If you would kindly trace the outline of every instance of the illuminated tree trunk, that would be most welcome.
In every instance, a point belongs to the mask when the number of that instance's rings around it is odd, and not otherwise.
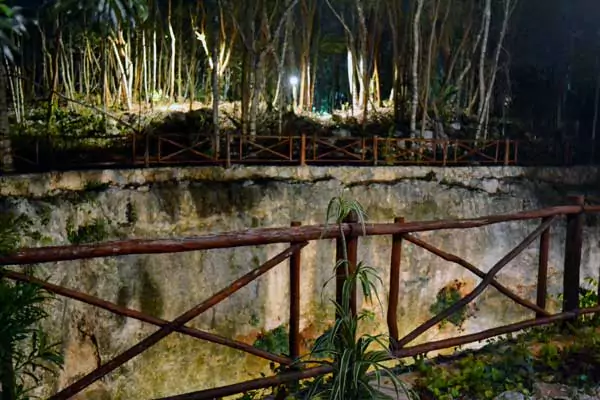
[[[413,43],[412,66],[412,94],[411,107],[410,130],[412,137],[416,137],[417,132],[416,125],[417,112],[419,97],[419,68],[420,46],[420,23],[424,0],[417,0],[417,3],[413,23]]]
[[[485,0],[485,6],[483,16],[483,24],[484,28],[479,61],[479,69],[478,73],[479,83],[479,102],[477,116],[478,114],[478,124],[476,134],[476,140],[480,139],[485,117],[485,101],[486,93],[485,70],[485,62],[487,51],[491,18],[491,0]]]

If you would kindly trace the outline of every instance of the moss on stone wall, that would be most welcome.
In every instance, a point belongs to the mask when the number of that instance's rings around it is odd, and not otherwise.
[[[162,317],[164,310],[164,302],[161,289],[157,284],[144,266],[140,266],[139,282],[140,286],[139,297],[140,307],[142,312],[156,317]]]

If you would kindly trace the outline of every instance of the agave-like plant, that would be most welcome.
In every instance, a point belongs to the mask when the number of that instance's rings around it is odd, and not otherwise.
[[[384,342],[384,335],[358,335],[359,325],[373,318],[373,314],[364,310],[354,316],[350,306],[352,289],[359,283],[365,300],[372,303],[374,297],[379,300],[375,283],[381,280],[374,268],[360,262],[350,274],[348,270],[348,256],[344,253],[344,259],[339,261],[335,268],[344,265],[347,273],[343,288],[341,303],[331,300],[335,307],[337,318],[332,328],[318,338],[310,354],[307,362],[330,366],[334,370],[330,377],[322,376],[317,378],[310,383],[305,398],[312,399],[346,400],[379,399],[391,398],[377,389],[381,383],[381,378],[388,377],[398,394],[402,391],[408,393],[407,389],[390,368],[385,365],[391,355]],[[342,240],[346,243],[341,224],[351,213],[355,214],[364,231],[366,215],[363,208],[357,201],[336,197],[331,200],[328,206],[326,227],[333,218],[340,228]],[[373,346],[382,348],[379,350],[372,349]]]

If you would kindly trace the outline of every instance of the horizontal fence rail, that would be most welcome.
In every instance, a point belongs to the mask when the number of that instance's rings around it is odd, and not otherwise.
[[[232,348],[279,364],[284,367],[283,372],[274,376],[163,398],[172,400],[191,399],[211,399],[291,383],[333,372],[329,366],[313,367],[296,362],[301,356],[300,343],[301,251],[311,241],[335,239],[336,260],[347,258],[349,272],[357,265],[360,236],[392,235],[387,325],[390,338],[389,359],[402,358],[454,347],[537,326],[571,320],[583,314],[600,312],[600,306],[578,309],[581,254],[585,213],[600,213],[600,206],[587,206],[582,195],[570,198],[571,204],[531,211],[469,219],[409,222],[399,217],[392,223],[369,224],[361,225],[352,214],[339,226],[302,226],[298,221],[285,228],[254,229],[180,239],[126,240],[86,245],[57,246],[21,249],[0,257],[0,266],[10,266],[137,254],[169,253],[286,243],[288,247],[256,268],[235,280],[229,285],[171,321],[120,306],[78,291],[49,283],[24,273],[5,268],[0,269],[0,277],[39,285],[53,293],[156,326],[158,330],[49,398],[53,400],[70,398],[174,332]],[[289,356],[279,355],[255,348],[251,345],[186,326],[186,324],[286,260],[289,261],[290,308],[289,313]],[[458,301],[400,338],[397,320],[402,250],[405,243],[409,243],[467,270],[482,280],[477,286]],[[541,223],[487,272],[457,255],[448,253],[420,239],[415,233],[446,229],[464,229],[480,227],[498,223],[537,220]],[[535,318],[466,335],[409,346],[419,336],[480,296],[488,287],[492,287],[535,315]],[[535,302],[522,297],[496,280],[497,274],[523,251],[537,240],[539,244],[537,294]],[[552,314],[546,310],[547,274],[551,228],[558,223],[560,217],[566,217],[567,230],[565,248],[563,289],[564,299],[561,313]],[[342,285],[347,277],[344,267],[338,267],[336,274],[336,299],[340,301]],[[350,307],[353,314],[358,313],[356,287],[351,292]]]
[[[567,141],[533,141],[506,139],[496,140],[432,139],[381,137],[348,137],[307,135],[303,134],[287,136],[252,136],[230,133],[223,134],[217,142],[211,136],[185,133],[159,133],[84,137],[54,136],[18,136],[11,139],[14,164],[17,172],[28,172],[90,168],[119,168],[196,165],[230,166],[235,165],[360,165],[384,166],[405,165],[440,166],[511,166],[515,165],[558,166],[593,164],[600,161],[590,149],[593,144],[583,144]]]

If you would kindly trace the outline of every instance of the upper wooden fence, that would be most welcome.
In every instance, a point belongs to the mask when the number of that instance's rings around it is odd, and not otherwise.
[[[5,278],[38,284],[54,293],[157,326],[158,330],[135,345],[49,398],[53,400],[70,398],[172,333],[177,332],[199,339],[227,346],[274,362],[284,367],[301,357],[300,344],[301,249],[311,241],[334,239],[338,261],[346,255],[352,271],[358,260],[358,242],[361,236],[392,235],[387,323],[390,337],[390,358],[402,358],[466,344],[532,327],[573,319],[582,314],[600,312],[600,306],[579,310],[580,270],[585,213],[600,213],[600,206],[585,206],[583,196],[572,197],[569,205],[505,215],[498,215],[472,219],[409,222],[397,217],[393,223],[360,224],[351,219],[338,226],[301,226],[297,221],[289,228],[252,229],[246,231],[215,234],[177,239],[141,239],[72,246],[59,246],[21,249],[10,255],[0,257],[0,266],[19,265],[137,254],[169,253],[286,243],[289,247],[202,302],[171,321],[137,311],[67,288],[43,281],[13,269],[4,269],[0,272]],[[188,322],[210,309],[287,259],[290,270],[289,355],[273,354],[241,342],[186,326]],[[481,282],[469,293],[457,302],[399,339],[397,317],[400,282],[401,254],[405,241],[467,269],[480,278]],[[494,265],[487,273],[460,257],[446,252],[418,238],[414,233],[446,229],[467,229],[505,222],[541,220],[540,225]],[[535,318],[471,334],[410,346],[408,345],[420,335],[474,300],[490,285],[521,306],[535,313]],[[295,365],[277,375],[165,398],[170,400],[193,399],[213,399],[257,389],[276,386],[332,372],[328,366],[304,369]],[[537,240],[539,244],[539,260],[537,268],[537,295],[535,301],[523,298],[496,280],[497,273]],[[561,313],[551,315],[546,309],[547,286],[551,228],[562,216],[566,216],[566,235],[563,282],[564,299]],[[340,301],[342,285],[346,277],[344,266],[337,269],[336,298]],[[356,291],[356,287],[351,294],[351,309],[357,313]]]
[[[13,153],[17,172],[27,172],[89,168],[122,168],[187,165],[218,165],[228,167],[235,164],[299,165],[394,165],[460,166],[477,165],[558,165],[588,164],[594,162],[590,146],[575,146],[568,142],[530,142],[514,140],[436,140],[378,137],[326,137],[314,135],[280,136],[245,136],[230,133],[222,135],[217,146],[210,136],[191,134],[158,134],[119,136],[100,136],[89,138],[65,137],[17,137],[13,139]]]

